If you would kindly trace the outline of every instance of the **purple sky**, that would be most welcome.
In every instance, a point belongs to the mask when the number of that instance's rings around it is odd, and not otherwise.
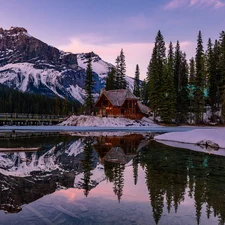
[[[166,42],[179,40],[183,49],[189,57],[195,54],[196,42],[198,31],[201,30],[203,34],[203,39],[205,44],[210,36],[213,40],[218,37],[220,32],[225,29],[225,0],[123,0],[125,1],[117,0],[65,0],[0,0],[1,9],[0,14],[0,27],[8,29],[12,26],[18,26],[25,27],[30,34],[49,44],[57,47],[63,50],[76,53],[93,51],[105,60],[114,64],[116,57],[119,53],[122,47],[125,53],[127,66],[127,74],[134,77],[135,65],[140,64],[141,74],[141,78],[145,78],[147,65],[150,59],[156,33],[159,29],[161,30]]]

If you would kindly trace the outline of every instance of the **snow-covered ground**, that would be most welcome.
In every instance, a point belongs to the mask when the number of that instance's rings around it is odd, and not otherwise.
[[[88,116],[84,116],[80,115],[82,116],[72,116],[65,121],[60,124],[61,125],[74,126],[87,127],[125,127],[130,126],[134,127],[153,126],[155,127],[159,125],[156,124],[150,119],[144,117],[142,120],[133,120],[125,118],[120,118],[104,117]]]
[[[201,141],[205,140],[207,141],[211,141],[219,145],[220,148],[225,148],[225,128],[216,128],[214,129],[199,129],[183,132],[176,132],[166,133],[155,137],[155,140],[160,141],[170,141],[170,146],[172,142],[187,143],[192,144],[196,144]]]

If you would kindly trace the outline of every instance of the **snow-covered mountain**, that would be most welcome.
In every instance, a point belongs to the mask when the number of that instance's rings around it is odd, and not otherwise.
[[[77,100],[82,103],[84,98],[84,86],[85,70],[87,65],[88,55],[90,53],[74,54],[61,51],[37,39],[29,34],[26,29],[17,27],[12,27],[8,30],[4,30],[0,27],[0,83],[8,86],[12,88],[20,90],[24,92],[37,93],[45,94],[49,96],[57,96],[73,100]],[[95,87],[95,97],[97,98],[101,89],[105,87],[106,77],[109,70],[113,65],[102,60],[99,56],[92,52],[91,51],[92,59],[92,65],[94,73]],[[125,77],[130,88],[133,89],[133,78]]]

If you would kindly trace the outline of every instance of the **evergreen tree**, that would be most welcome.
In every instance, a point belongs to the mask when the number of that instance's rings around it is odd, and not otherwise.
[[[115,79],[115,89],[120,89],[121,88],[120,77],[120,58],[118,55],[115,62],[116,64]]]
[[[89,139],[85,142],[84,153],[84,159],[82,161],[82,165],[84,172],[84,176],[81,180],[83,181],[82,187],[84,190],[84,195],[87,197],[91,189],[91,185],[90,185],[92,173],[91,174],[92,166],[92,160],[93,146],[92,148],[93,141],[90,139]]]
[[[140,89],[140,94],[141,102],[146,105],[148,104],[148,89],[147,84],[145,78],[144,81],[143,81],[141,86]]]
[[[63,101],[63,107],[62,111],[64,115],[67,115],[68,113],[68,102],[65,98]]]
[[[138,169],[139,159],[139,155],[136,155],[133,159],[133,171],[134,183],[136,186],[138,179]]]
[[[124,180],[124,173],[125,167],[124,165],[119,163],[115,163],[113,169],[113,184],[114,182],[113,190],[118,199],[118,201],[119,203],[123,194]]]
[[[194,106],[193,102],[194,98],[193,91],[194,93],[195,76],[195,62],[193,56],[190,60],[189,69],[190,67],[189,72],[189,91],[190,105],[189,109],[190,115],[190,123],[194,122],[193,121],[193,114]]]
[[[158,31],[155,41],[155,45],[153,49],[152,57],[148,67],[147,77],[148,81],[149,89],[149,95],[150,107],[152,108],[154,115],[154,119],[156,115],[161,115],[161,113],[164,95],[163,97],[163,84],[162,86],[164,75],[164,68],[166,61],[166,55],[165,51],[166,51],[164,39],[160,31]]]
[[[215,56],[213,51],[213,47],[211,39],[208,40],[207,55],[207,72],[209,83],[209,95],[208,93],[210,108],[211,106],[212,118],[213,123],[215,120],[215,116],[217,100],[217,88],[216,71],[216,67]]]
[[[197,41],[196,56],[196,60],[195,58],[196,64],[196,68],[195,87],[194,93],[195,107],[195,119],[197,124],[203,122],[204,103],[204,83],[205,85],[204,76],[205,69],[204,66],[204,52],[203,47],[202,34],[200,30],[199,32]]]
[[[215,64],[215,70],[216,84],[217,88],[216,97],[216,109],[217,111],[220,107],[220,90],[219,85],[220,87],[221,71],[220,63],[221,57],[220,58],[221,49],[220,44],[218,40],[215,40],[213,51],[214,60]]]
[[[114,67],[112,67],[108,73],[108,75],[106,79],[106,88],[107,92],[108,90],[112,90],[116,89],[115,78],[116,72]]]
[[[92,61],[91,52],[89,55],[87,67],[86,72],[85,82],[84,86],[85,90],[85,106],[89,115],[90,115],[93,109],[94,105],[94,99],[93,95],[94,87],[94,83],[92,67]]]
[[[56,97],[56,105],[54,106],[56,106],[55,110],[57,115],[59,115],[60,111],[61,106],[60,108],[61,103],[60,105],[60,101],[59,97]]]
[[[163,99],[161,113],[162,120],[167,123],[171,123],[173,121],[171,120],[175,118],[175,106],[176,100],[174,82],[174,54],[173,49],[172,42],[170,42],[168,54],[167,63],[164,68],[163,87]]]
[[[179,94],[181,87],[181,81],[180,83],[181,75],[181,69],[182,53],[180,49],[180,44],[178,40],[175,48],[175,52],[174,69],[174,84],[175,88],[176,102],[176,121],[179,122],[179,118],[178,120],[180,108],[179,98]]]
[[[220,87],[220,100],[222,112],[222,116],[223,124],[225,121],[225,31],[222,31],[220,35],[220,67],[220,81],[219,79]]]
[[[126,69],[125,56],[122,48],[119,56],[117,56],[116,61],[116,72],[115,77],[116,89],[126,89],[127,85],[125,78],[126,73]]]
[[[136,97],[140,97],[140,72],[138,64],[136,66],[135,76],[134,83],[134,91],[133,92]]]
[[[120,62],[119,66],[120,64],[119,68],[120,80],[121,89],[126,89],[127,85],[125,78],[126,74],[126,69],[125,56],[123,50],[124,49],[121,49],[120,56]]]
[[[189,83],[190,85],[194,85],[195,79],[195,62],[193,56],[190,60],[190,64],[189,69],[190,67],[189,79]]]
[[[188,66],[185,53],[183,53],[182,56],[181,60],[181,64],[180,83],[180,88],[178,94],[178,103],[179,105],[177,106],[178,112],[178,122],[182,123],[186,123],[187,122],[187,118],[189,102],[188,82]]]

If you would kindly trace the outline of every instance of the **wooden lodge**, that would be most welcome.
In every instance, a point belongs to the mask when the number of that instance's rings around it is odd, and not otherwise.
[[[120,117],[130,118],[131,119],[140,119],[149,114],[150,110],[149,108],[141,103],[136,96],[134,96],[132,92],[128,89],[118,89],[120,90],[115,90],[103,91],[98,99],[95,104],[95,106],[98,110],[98,116]]]

